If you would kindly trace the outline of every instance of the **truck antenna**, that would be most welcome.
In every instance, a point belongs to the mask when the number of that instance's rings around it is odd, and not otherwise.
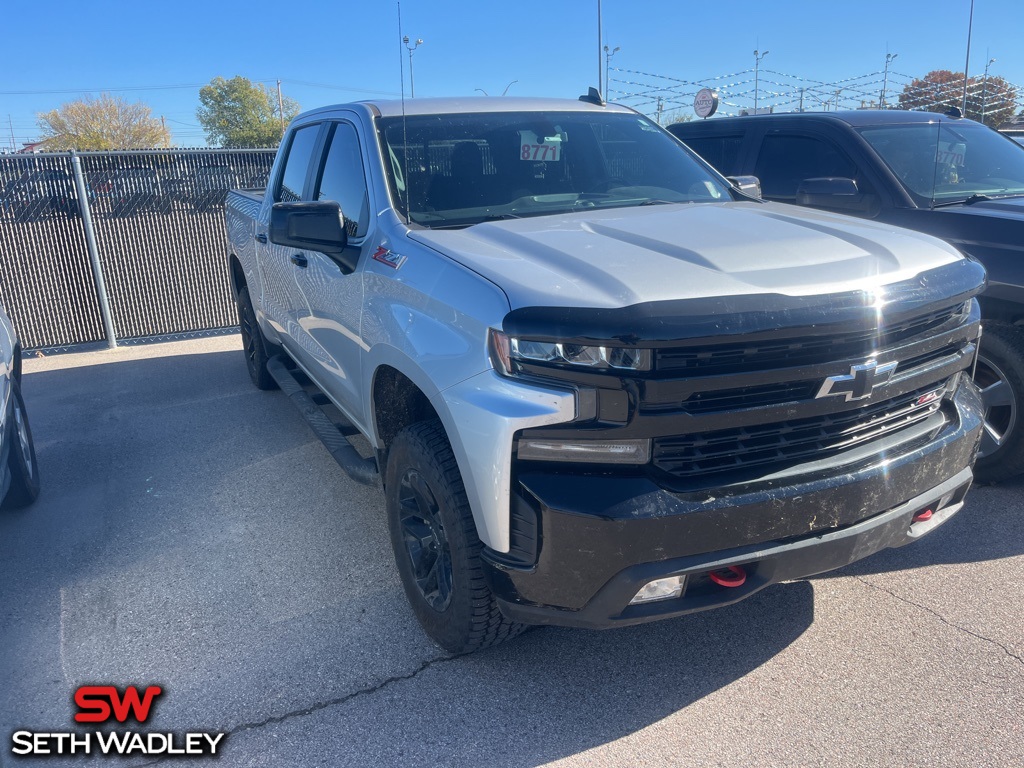
[[[403,139],[403,164],[402,173],[404,188],[406,226],[411,224],[409,196],[408,149],[404,92],[404,59],[402,51],[403,47],[402,42],[403,38],[401,16],[400,0],[396,0],[398,16],[398,29],[400,72],[401,100]]]

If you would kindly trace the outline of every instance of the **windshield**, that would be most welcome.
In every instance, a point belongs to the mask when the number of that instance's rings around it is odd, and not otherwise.
[[[859,131],[920,204],[937,205],[963,202],[976,195],[991,198],[1024,194],[1024,148],[982,125],[969,122],[937,123],[865,127]]]
[[[420,115],[379,119],[379,132],[394,206],[415,223],[429,227],[469,226],[484,221],[607,207],[725,201],[731,199],[727,183],[699,163],[675,140],[646,118],[636,114],[585,112],[494,112],[474,114]]]

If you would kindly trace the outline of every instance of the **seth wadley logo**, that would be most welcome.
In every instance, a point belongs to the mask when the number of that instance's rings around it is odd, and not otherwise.
[[[181,734],[143,731],[41,732],[19,730],[12,735],[11,754],[20,756],[69,755],[76,754],[184,756],[216,756],[227,733],[190,732]],[[135,686],[127,686],[122,693],[113,685],[96,685],[79,687],[73,698],[78,710],[73,718],[76,723],[106,723],[113,719],[123,724],[130,718],[141,724],[147,721],[156,698],[164,692],[160,686],[150,684],[141,695]]]

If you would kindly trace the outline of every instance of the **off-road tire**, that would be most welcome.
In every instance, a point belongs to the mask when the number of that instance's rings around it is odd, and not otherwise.
[[[238,290],[237,303],[242,341],[247,368],[253,384],[260,390],[271,390],[278,387],[267,368],[267,361],[271,358],[270,347],[259,326],[246,285]]]
[[[985,321],[975,379],[981,391],[985,408],[986,432],[982,439],[982,451],[975,466],[975,475],[980,482],[996,482],[1009,479],[1024,472],[1024,329],[1005,322]],[[1000,436],[998,443],[993,439],[996,434]]]
[[[431,639],[447,651],[459,654],[487,648],[519,634],[527,627],[507,619],[500,611],[486,582],[480,557],[483,546],[478,536],[459,469],[442,424],[437,419],[410,425],[398,434],[390,447],[386,470],[386,505],[389,528],[396,563],[407,598],[420,624]],[[409,500],[409,490],[414,486],[426,489],[428,497],[423,500],[436,506],[437,534],[432,541],[442,562],[445,553],[450,569],[450,589],[446,601],[435,596],[433,605],[417,581],[413,556],[407,543],[408,527],[402,522],[425,510]],[[421,553],[428,547],[419,547]]]
[[[36,500],[40,492],[39,469],[27,415],[18,380],[11,378],[11,404],[10,421],[6,438],[9,446],[7,462],[11,478],[9,489],[3,501],[3,507],[14,509],[27,506]]]

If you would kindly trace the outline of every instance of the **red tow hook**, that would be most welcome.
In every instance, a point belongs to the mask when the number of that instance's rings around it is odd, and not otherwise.
[[[730,566],[716,571],[712,571],[708,573],[709,578],[715,583],[723,587],[734,588],[742,586],[746,580],[746,574],[743,568],[739,566]]]
[[[913,517],[912,522],[922,522],[930,520],[934,514],[932,509],[927,509],[923,511],[918,513]]]

